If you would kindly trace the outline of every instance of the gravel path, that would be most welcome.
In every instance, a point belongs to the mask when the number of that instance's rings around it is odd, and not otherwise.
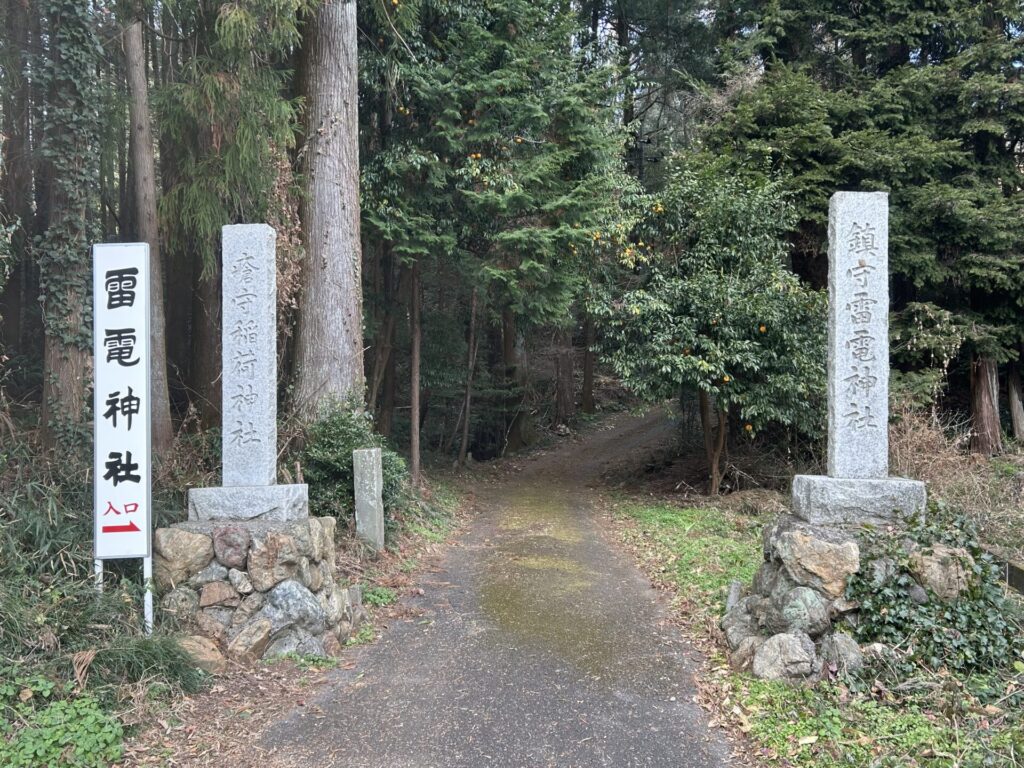
[[[693,702],[696,664],[692,650],[669,621],[659,598],[633,564],[604,540],[595,517],[601,494],[593,489],[605,465],[635,455],[672,430],[662,413],[641,417],[619,415],[582,440],[521,462],[519,471],[477,489],[477,515],[466,532],[453,543],[439,569],[421,577],[422,594],[403,601],[409,619],[395,621],[379,643],[360,650],[353,670],[342,670],[304,707],[285,716],[265,734],[262,745],[272,753],[266,765],[361,768],[616,767],[700,768],[729,765],[730,744],[719,729],[709,729],[705,713]]]

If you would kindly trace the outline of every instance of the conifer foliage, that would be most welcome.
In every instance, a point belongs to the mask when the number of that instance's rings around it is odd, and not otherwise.
[[[0,302],[0,383],[51,448],[82,456],[88,445],[89,244],[145,238],[160,244],[163,278],[171,425],[178,436],[219,425],[220,227],[230,223],[267,221],[278,230],[281,412],[313,418],[321,401],[362,397],[378,431],[410,455],[416,473],[421,449],[459,460],[494,456],[529,444],[539,430],[572,422],[576,408],[593,412],[599,359],[641,395],[660,398],[687,387],[704,393],[710,461],[720,431],[733,440],[780,426],[811,439],[820,433],[821,372],[803,355],[819,330],[827,200],[836,189],[887,190],[891,205],[894,392],[912,402],[972,412],[975,451],[998,452],[1005,430],[1024,440],[1022,214],[1024,16],[1017,2],[896,2],[827,6],[808,2],[541,0],[93,0],[83,1],[1,2],[0,109],[0,224],[6,234]],[[149,174],[131,128],[148,95],[155,185],[135,181]],[[346,44],[313,45],[328,19],[339,20]],[[160,210],[155,235],[137,202],[151,188]],[[310,88],[310,60],[342,66]],[[348,153],[339,170],[327,162],[329,145]],[[130,69],[123,33],[134,23]]]

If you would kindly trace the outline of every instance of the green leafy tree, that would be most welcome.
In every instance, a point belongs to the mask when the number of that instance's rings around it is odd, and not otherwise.
[[[731,157],[734,168],[764,161],[783,176],[796,204],[797,224],[790,230],[796,271],[814,284],[823,285],[827,271],[825,225],[828,199],[836,189],[882,189],[890,191],[894,319],[894,363],[933,382],[952,358],[970,371],[975,450],[990,453],[1000,448],[996,366],[1020,356],[1024,278],[1020,265],[1024,233],[1019,225],[1024,209],[1021,167],[1024,144],[1024,85],[1022,81],[1024,12],[1018,2],[965,3],[948,0],[924,5],[906,2],[827,7],[816,3],[726,3],[718,21],[732,45],[722,70],[729,74],[730,107],[708,134],[710,148]],[[962,342],[960,351],[934,342],[944,337]]]
[[[778,183],[730,174],[725,165],[698,158],[677,159],[666,176],[666,187],[649,201],[646,215],[635,229],[635,242],[622,251],[626,265],[634,268],[633,285],[604,305],[601,315],[605,333],[603,347],[606,360],[633,391],[652,401],[678,396],[682,389],[698,392],[709,470],[709,493],[718,493],[730,419],[737,419],[748,436],[772,425],[785,425],[813,438],[820,435],[823,423],[824,359],[824,300],[821,294],[805,287],[785,265],[787,250],[785,233],[792,224],[792,208],[784,200]]]
[[[219,249],[221,228],[224,224],[275,221],[280,213],[277,187],[283,168],[288,169],[287,150],[294,147],[297,128],[297,103],[289,97],[290,59],[299,41],[299,13],[312,6],[305,1],[253,0],[225,3],[208,0],[179,0],[165,13],[166,35],[190,41],[190,53],[164,63],[171,75],[154,93],[153,101],[161,136],[161,172],[165,192],[160,201],[161,229],[168,245],[168,274],[191,276],[184,284],[195,308],[190,321],[182,322],[169,318],[171,340],[192,330],[191,358],[176,361],[190,372],[206,424],[214,424],[218,415],[220,398],[218,341],[220,332]]]

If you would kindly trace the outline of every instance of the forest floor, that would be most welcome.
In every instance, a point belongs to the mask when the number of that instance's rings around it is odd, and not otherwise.
[[[403,598],[377,617],[389,623],[378,642],[350,649],[334,669],[318,670],[295,662],[263,667],[218,683],[130,744],[126,765],[218,765],[276,767],[309,765],[386,768],[661,766],[685,764],[694,768],[741,765],[730,732],[715,725],[699,686],[707,664],[673,619],[666,594],[655,589],[615,540],[611,524],[612,497],[601,484],[608,470],[639,472],[652,447],[674,438],[674,420],[662,409],[641,416],[621,413],[590,426],[584,434],[523,457],[476,467],[462,482],[472,514],[463,531],[423,560],[402,590]],[[202,718],[218,710],[228,716]]]

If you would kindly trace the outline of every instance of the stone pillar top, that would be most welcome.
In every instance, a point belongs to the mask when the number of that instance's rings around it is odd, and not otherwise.
[[[222,227],[223,272],[222,383],[222,441],[223,487],[274,485],[276,481],[277,447],[276,268],[275,258],[276,236],[273,228],[265,224],[245,224]]]
[[[828,475],[837,478],[886,478],[888,474],[888,393],[889,363],[888,319],[889,305],[888,272],[888,194],[883,192],[837,192],[831,198],[829,211],[828,440]]]

